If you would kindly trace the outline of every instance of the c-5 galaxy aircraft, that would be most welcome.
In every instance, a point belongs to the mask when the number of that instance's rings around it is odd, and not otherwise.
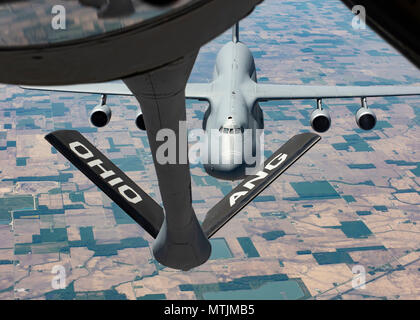
[[[240,161],[232,161],[244,148],[231,142],[242,136],[247,129],[253,132],[252,151],[258,149],[257,129],[264,129],[263,113],[258,102],[272,100],[299,99],[315,99],[318,107],[313,111],[310,121],[313,129],[319,133],[327,131],[331,124],[331,118],[327,110],[323,109],[322,100],[330,98],[361,98],[361,107],[356,114],[356,123],[361,129],[370,130],[376,125],[376,115],[368,108],[367,97],[420,95],[420,87],[396,86],[382,86],[360,87],[258,84],[254,60],[251,52],[245,44],[239,41],[239,24],[233,28],[232,40],[221,49],[217,57],[212,83],[188,83],[183,95],[182,80],[191,70],[195,57],[190,57],[173,66],[173,76],[181,77],[179,87],[170,87],[176,82],[166,82],[167,73],[161,74],[157,71],[151,75],[125,79],[121,82],[59,86],[21,86],[28,89],[98,94],[102,95],[99,105],[94,108],[90,116],[91,124],[103,128],[111,119],[111,110],[106,104],[106,96],[111,95],[135,95],[140,103],[136,124],[138,128],[147,131],[154,160],[165,210],[165,215],[162,208],[81,135],[75,131],[64,130],[51,133],[45,138],[156,239],[152,249],[156,259],[163,264],[176,269],[187,270],[202,264],[209,258],[211,250],[208,239],[321,139],[315,133],[305,133],[295,136],[266,160],[262,169],[249,176],[208,212],[200,227],[191,204],[191,188],[188,163],[172,165],[159,163],[156,158],[157,143],[155,138],[159,128],[170,128],[177,132],[179,125],[178,121],[185,119],[185,110],[167,107],[172,99],[195,99],[207,101],[209,106],[203,120],[203,128],[212,142],[215,132],[220,143],[217,147],[223,157],[209,157],[210,162],[204,165],[207,172],[215,177],[232,180],[245,177],[245,169],[248,165],[244,160],[244,155],[240,154]],[[181,185],[187,184],[187,188],[177,188],[177,184],[182,181]],[[213,154],[214,150],[210,143],[208,147]],[[156,91],[157,83],[160,89]]]
[[[420,86],[318,86],[296,85],[261,84],[257,82],[255,63],[251,52],[245,44],[239,41],[239,23],[233,29],[232,41],[228,42],[218,53],[214,70],[213,81],[209,83],[188,83],[185,92],[186,99],[205,100],[210,104],[203,118],[203,128],[210,138],[208,142],[211,153],[211,135],[213,131],[221,134],[215,137],[220,141],[219,145],[218,156],[208,156],[209,163],[203,166],[209,174],[218,178],[230,180],[243,179],[245,163],[244,154],[240,156],[241,161],[235,161],[234,157],[238,152],[244,152],[244,148],[233,143],[235,136],[242,136],[245,130],[249,129],[253,131],[264,128],[263,115],[259,102],[272,100],[315,99],[317,103],[317,107],[313,112],[310,119],[311,126],[317,132],[322,133],[327,131],[331,124],[331,116],[327,110],[323,109],[322,100],[329,98],[361,98],[361,107],[355,115],[357,125],[362,129],[367,130],[373,129],[376,123],[376,117],[373,111],[367,105],[367,97],[401,96],[420,95]],[[93,84],[62,86],[22,86],[22,88],[52,91],[101,94],[101,102],[93,110],[90,115],[91,123],[97,127],[105,127],[111,119],[112,111],[106,104],[106,96],[111,95],[132,96],[133,94],[123,82]],[[139,110],[136,119],[136,124],[139,129],[146,130],[143,113]],[[252,149],[255,153],[258,141],[254,136]]]

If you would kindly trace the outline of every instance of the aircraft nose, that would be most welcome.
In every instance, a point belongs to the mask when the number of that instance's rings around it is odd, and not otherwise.
[[[204,165],[204,167],[205,171],[211,176],[220,179],[225,180],[229,180],[233,181],[234,180],[243,179],[245,176],[245,166],[242,164],[208,164]]]
[[[232,171],[241,166],[241,164],[227,163],[218,163],[216,164],[210,164],[209,167],[211,171],[228,172]]]
[[[219,148],[212,149],[212,151],[209,163],[205,166],[207,171],[210,175],[217,176],[223,176],[227,175],[231,176],[234,172],[240,169],[243,165],[242,139],[242,135],[239,131],[238,133],[221,134],[219,142]]]
[[[234,179],[237,176],[241,176],[245,166],[244,157],[244,128],[236,123],[231,115],[229,116],[226,121],[218,130],[214,129],[208,132],[207,149],[209,151],[206,155],[205,169],[207,173],[215,177]]]
[[[221,136],[219,150],[219,155],[212,158],[211,164],[212,164],[214,170],[225,171],[229,171],[233,170],[239,166],[243,164],[242,144],[243,140],[242,137],[242,133],[238,132],[234,133],[222,133]]]

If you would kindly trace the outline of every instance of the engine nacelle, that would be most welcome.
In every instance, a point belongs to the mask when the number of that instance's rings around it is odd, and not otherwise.
[[[362,98],[362,106],[357,112],[355,117],[356,121],[357,124],[360,129],[367,130],[371,130],[375,127],[377,120],[375,113],[367,107],[367,105],[366,98]]]
[[[138,129],[145,131],[146,129],[144,118],[144,117],[141,111],[139,111],[136,116],[136,118],[135,122]]]
[[[103,127],[107,125],[111,119],[112,113],[110,107],[105,104],[95,106],[90,115],[90,122],[96,127]]]
[[[316,132],[321,133],[328,131],[331,125],[331,118],[330,114],[327,110],[323,109],[316,109],[312,112],[311,116],[310,121],[312,127]]]

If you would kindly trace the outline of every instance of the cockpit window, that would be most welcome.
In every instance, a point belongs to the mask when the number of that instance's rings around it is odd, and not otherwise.
[[[220,126],[219,132],[222,133],[236,134],[240,133],[244,131],[243,128],[226,128],[222,126],[221,128]]]

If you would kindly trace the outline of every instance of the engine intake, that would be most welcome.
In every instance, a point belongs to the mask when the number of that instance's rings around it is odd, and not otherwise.
[[[139,111],[136,116],[136,118],[135,122],[138,129],[145,131],[146,129],[144,118],[144,117],[141,111]]]
[[[362,106],[357,112],[355,118],[356,118],[356,122],[359,128],[367,131],[371,130],[375,127],[377,120],[376,116],[374,112],[368,108],[366,98],[362,98]]]
[[[317,103],[317,109],[313,111],[311,115],[310,122],[312,127],[316,132],[321,133],[328,131],[331,125],[331,117],[328,111],[322,108],[322,100],[318,98]]]
[[[112,114],[111,110],[107,104],[106,106],[106,96],[104,95],[101,100],[101,104],[97,105],[92,111],[90,115],[90,120],[92,124],[96,127],[103,127],[107,125],[111,119]]]

